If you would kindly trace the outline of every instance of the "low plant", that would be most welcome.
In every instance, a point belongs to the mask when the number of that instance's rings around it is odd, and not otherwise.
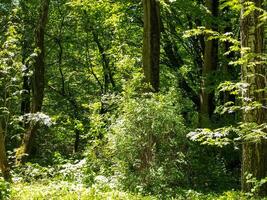
[[[143,95],[127,94],[123,96],[117,119],[113,123],[107,137],[109,138],[109,145],[113,147],[114,153],[114,160],[116,172],[121,175],[121,180],[126,188],[135,191],[143,193],[150,193],[154,194],[166,191],[172,186],[177,184],[181,186],[185,184],[184,170],[187,164],[184,153],[187,147],[186,135],[186,128],[184,124],[184,119],[182,115],[182,110],[184,106],[180,93],[172,89],[165,93],[144,93]]]
[[[0,200],[5,200],[10,198],[10,184],[3,179],[4,178],[0,178]]]

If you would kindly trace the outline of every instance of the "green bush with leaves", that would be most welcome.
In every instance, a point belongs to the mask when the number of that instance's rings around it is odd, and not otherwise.
[[[183,185],[185,181],[183,170],[186,166],[185,154],[186,144],[185,135],[187,132],[181,112],[183,107],[181,95],[176,90],[171,90],[165,94],[159,93],[145,93],[138,96],[125,94],[120,105],[118,117],[112,125],[108,136],[110,145],[114,147],[114,151],[116,167],[122,176],[123,182],[126,188],[141,192],[146,191],[156,193],[160,193],[162,189],[166,189],[172,184],[178,184]]]

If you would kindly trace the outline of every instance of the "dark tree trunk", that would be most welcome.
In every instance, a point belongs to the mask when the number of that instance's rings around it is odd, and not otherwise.
[[[249,84],[249,88],[245,93],[243,97],[247,99],[251,99],[254,101],[260,102],[263,106],[243,113],[243,121],[246,123],[254,123],[261,124],[266,123],[267,119],[267,115],[266,106],[266,101],[267,97],[266,92],[266,86],[267,88],[266,79],[267,76],[266,71],[266,64],[255,64],[251,65],[251,62],[258,62],[261,58],[255,56],[242,65],[242,77],[243,81]],[[251,183],[247,183],[246,179],[246,175],[250,174],[259,180],[267,177],[267,143],[266,139],[260,139],[259,142],[248,141],[244,142],[243,147],[242,159],[241,180],[241,184],[243,192],[250,192],[253,186]],[[262,54],[266,52],[264,41],[264,26],[260,24],[259,17],[261,13],[255,10],[248,15],[244,16],[245,8],[243,7],[241,14],[241,48],[250,48],[249,53],[254,53],[252,54],[258,55]],[[267,195],[267,184],[264,184],[259,188],[258,193],[260,195]],[[263,0],[254,0],[255,5],[261,9],[263,5]],[[242,5],[248,0],[242,0]],[[244,106],[247,103],[244,99]],[[244,57],[246,54],[241,55]]]
[[[0,119],[0,169],[4,178],[6,181],[10,181],[11,178],[10,173],[10,169],[8,164],[7,155],[6,157],[5,140],[5,133],[2,121]]]
[[[108,90],[109,83],[110,84],[111,84],[114,89],[115,87],[115,81],[114,81],[112,72],[110,66],[110,61],[108,57],[102,44],[101,43],[97,34],[94,29],[92,32],[94,40],[97,45],[99,52],[101,55],[103,69],[104,75],[104,90],[105,94]]]
[[[27,76],[23,76],[23,91],[21,105],[21,114],[23,115],[30,112],[30,81],[28,76],[26,75]]]
[[[24,114],[30,113],[31,107],[31,96],[30,98],[31,92],[31,82],[29,73],[30,71],[29,61],[27,60],[32,52],[32,44],[34,40],[33,35],[33,34],[28,32],[33,28],[29,26],[29,22],[26,20],[30,17],[29,10],[30,10],[28,6],[26,1],[20,1],[20,5],[22,13],[22,23],[24,23],[24,25],[22,29],[22,62],[25,67],[24,73],[23,76],[23,82],[22,89],[23,91],[21,101],[21,115],[26,115]],[[26,128],[27,125],[23,127]]]
[[[69,96],[68,100],[70,103],[73,109],[73,114],[72,118],[76,120],[79,120],[80,116],[79,115],[79,107],[76,100],[74,96],[69,92]],[[74,129],[75,134],[74,149],[73,149],[75,154],[76,153],[77,153],[79,149],[80,143],[80,138],[81,132],[76,126]]]
[[[45,79],[45,65],[44,61],[45,53],[44,39],[45,29],[48,19],[48,13],[50,0],[42,0],[41,2],[39,19],[38,20],[35,35],[35,45],[38,49],[38,54],[35,60],[32,81],[32,96],[31,109],[31,113],[36,113],[41,111],[43,100],[44,95]],[[19,164],[25,160],[25,155],[30,155],[36,133],[38,129],[38,124],[30,124],[24,135],[21,147],[17,150],[17,164]]]
[[[26,49],[27,49],[29,44],[27,43],[26,38],[25,38],[23,42],[22,57],[22,62],[26,68],[24,72],[23,78],[23,82],[22,89],[23,90],[21,104],[21,114],[23,115],[30,112],[30,101],[31,103],[30,96],[31,86],[30,82],[30,78],[28,74],[29,74],[29,67],[27,62],[26,61],[28,54],[27,56]],[[25,34],[24,36],[26,37]]]
[[[211,123],[210,119],[212,114],[214,110],[214,89],[210,89],[208,88],[212,88],[210,83],[209,82],[210,76],[215,72],[217,68],[218,56],[218,41],[213,39],[212,41],[208,39],[209,35],[206,35],[205,38],[204,62],[204,64],[202,70],[201,92],[200,93],[200,127],[209,127]],[[219,1],[217,0],[206,0],[206,7],[210,10],[211,14],[210,20],[216,19],[218,15],[218,9]],[[215,31],[217,30],[217,24],[212,21],[207,21],[206,27]]]
[[[75,130],[75,136],[74,149],[74,153],[77,153],[79,149],[80,139],[80,132],[76,127]]]
[[[144,16],[144,29],[143,52],[143,67],[145,79],[145,82],[151,85],[154,91],[159,91],[159,69],[160,47],[160,16],[159,1],[155,0],[143,0]]]

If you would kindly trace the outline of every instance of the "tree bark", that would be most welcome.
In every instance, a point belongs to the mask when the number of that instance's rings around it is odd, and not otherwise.
[[[149,91],[156,92],[160,91],[159,90],[159,71],[160,49],[160,6],[158,0],[143,0],[144,20],[144,24],[143,47],[143,61],[144,81],[152,87],[147,90]],[[140,153],[141,165],[139,169],[141,171],[148,170],[153,160],[153,154],[154,156],[153,148],[155,141],[153,137],[153,133],[146,133],[146,144]]]
[[[217,68],[218,56],[218,41],[213,39],[212,41],[208,39],[209,35],[205,35],[205,39],[204,62],[202,72],[201,90],[200,95],[200,126],[203,127],[209,127],[211,123],[210,119],[212,114],[214,110],[214,101],[213,103],[214,95],[214,90],[209,82],[210,76],[215,72]],[[217,0],[206,0],[206,6],[209,10],[211,13],[211,18],[207,21],[206,28],[211,29],[215,31],[217,30],[217,25],[213,21],[209,21],[215,19],[218,17],[218,11],[219,1]]]
[[[34,40],[33,35],[33,34],[28,32],[33,29],[32,28],[27,20],[30,16],[29,11],[30,10],[28,6],[26,1],[19,1],[20,5],[22,14],[22,22],[24,25],[22,29],[22,52],[21,50],[22,58],[22,62],[25,67],[23,77],[23,81],[22,88],[23,92],[21,96],[21,115],[26,115],[24,114],[30,113],[31,107],[31,96],[30,98],[31,92],[31,82],[29,73],[30,71],[29,61],[27,61],[27,59],[30,55],[32,51],[32,44]]]
[[[243,121],[246,123],[256,123],[259,125],[267,122],[266,106],[266,101],[267,97],[266,92],[266,64],[259,63],[262,60],[258,57],[253,57],[243,64],[242,69],[242,80],[250,85],[247,90],[243,95],[244,101],[244,106],[248,102],[244,99],[251,99],[248,101],[256,101],[262,104],[263,106],[243,113]],[[244,192],[250,192],[253,186],[251,183],[247,183],[246,176],[250,174],[259,180],[263,178],[267,177],[267,139],[261,139],[257,142],[247,141],[243,143],[242,161],[241,178],[241,187]],[[255,10],[250,12],[248,15],[244,16],[245,9],[244,4],[248,0],[241,0],[243,7],[241,14],[241,48],[249,48],[249,53],[252,53],[257,56],[266,52],[264,41],[264,26],[260,24],[259,20],[260,12]],[[263,184],[258,190],[258,195],[267,195],[267,184]],[[257,7],[262,8],[263,4],[263,0],[254,0],[253,2]],[[242,53],[242,57],[246,57],[246,53]],[[256,65],[255,62],[259,62]],[[251,65],[252,62],[255,64]]]
[[[145,78],[145,82],[151,85],[153,90],[155,91],[159,91],[159,69],[160,47],[160,14],[159,1],[157,0],[143,0],[144,16],[144,25],[143,48],[143,69]]]
[[[22,62],[25,66],[26,67],[25,72],[24,70],[25,75],[23,75],[23,83],[22,88],[23,92],[21,96],[22,96],[21,105],[21,115],[26,115],[24,114],[30,113],[31,107],[31,100],[30,96],[31,90],[30,78],[28,74],[30,69],[29,68],[28,63],[26,61],[27,56],[29,56],[26,52],[27,44],[26,46],[26,41],[24,41],[22,52]]]
[[[31,113],[36,113],[41,111],[43,102],[45,82],[45,65],[44,61],[45,55],[45,50],[44,39],[45,29],[48,19],[48,13],[50,0],[41,0],[40,13],[35,34],[35,45],[38,50],[38,54],[35,59],[34,68],[34,73],[32,79],[32,92]],[[38,129],[38,124],[30,124],[29,128],[27,129],[23,139],[21,147],[17,150],[16,161],[18,165],[26,159],[26,155],[30,155],[33,143],[36,133]]]
[[[0,169],[4,178],[6,181],[10,181],[11,176],[10,175],[10,169],[8,164],[7,155],[6,157],[5,140],[5,134],[3,124],[1,120],[0,121]]]

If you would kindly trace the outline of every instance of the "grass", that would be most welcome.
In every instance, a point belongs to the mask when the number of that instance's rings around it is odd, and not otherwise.
[[[96,187],[89,188],[85,188],[82,184],[75,184],[68,182],[54,182],[46,183],[38,182],[40,183],[29,184],[23,183],[13,184],[11,188],[11,199],[14,200],[106,200],[104,199],[111,200],[154,200],[157,198],[150,197],[146,197],[132,194],[115,190],[111,191],[102,191]]]
[[[84,185],[63,181],[46,182],[42,181],[31,183],[13,183],[11,186],[11,195],[10,199],[15,200],[159,200],[163,199],[182,200],[241,200],[258,199],[256,198],[252,198],[248,196],[237,191],[228,191],[221,194],[217,194],[213,193],[205,194],[198,192],[190,190],[182,192],[177,194],[176,198],[166,198],[162,196],[158,198],[154,196],[141,196],[143,195],[129,193],[116,190],[107,189],[100,186],[94,186],[90,188],[86,188]]]

